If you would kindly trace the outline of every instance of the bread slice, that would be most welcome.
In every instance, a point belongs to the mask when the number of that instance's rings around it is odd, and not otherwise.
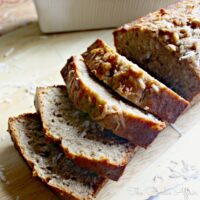
[[[76,109],[68,97],[65,86],[52,86],[47,88],[41,87],[37,88],[36,92],[35,101],[36,108],[40,114],[45,133],[48,138],[61,144],[61,146],[68,157],[73,159],[81,166],[113,180],[118,180],[132,156],[134,152],[135,146],[126,140],[111,133],[111,131],[105,130],[98,124],[90,120],[88,115]]]
[[[115,45],[119,53],[125,56],[129,59],[137,63],[146,70],[164,83],[193,104],[200,98],[200,19],[199,15],[200,5],[200,0],[186,0],[170,6],[166,9],[162,9],[146,16],[142,17],[131,23],[125,25],[114,32]]]
[[[170,123],[174,123],[178,117],[184,110],[188,106],[189,102],[188,102],[174,92],[163,84],[155,79],[150,75],[136,65],[129,61],[124,57],[118,54],[105,43],[102,40],[98,39],[90,46],[89,46],[86,52],[82,54],[89,71],[96,77],[107,85],[120,95],[126,99],[130,101],[142,109],[146,110],[156,116],[162,120]]]
[[[63,199],[82,200],[91,200],[96,194],[101,187],[102,187],[106,180],[98,175],[87,170],[81,168],[71,160],[65,156],[60,148],[55,144],[50,143],[45,141],[44,135],[39,117],[37,114],[25,114],[14,118],[10,118],[8,123],[9,125],[9,131],[13,141],[15,145],[19,152],[28,164],[33,170],[33,176],[39,177],[40,179],[54,191]]]
[[[61,73],[65,82],[67,86],[69,97],[77,108],[89,114],[92,119],[100,124],[104,128],[112,130],[115,134],[125,138],[129,140],[133,143],[142,147],[146,147],[152,142],[159,132],[165,128],[166,124],[150,114],[143,112],[135,107],[129,105],[123,102],[113,95],[109,90],[105,88],[89,76],[87,69],[83,61],[76,57],[71,57],[68,61],[66,65],[62,70]]]

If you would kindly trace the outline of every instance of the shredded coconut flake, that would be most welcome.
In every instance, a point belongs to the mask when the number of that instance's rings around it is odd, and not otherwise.
[[[167,45],[170,50],[172,51],[176,51],[176,46],[172,44],[169,44]]]
[[[150,107],[146,106],[145,105],[144,110],[149,110],[149,108]]]
[[[156,92],[159,92],[160,90],[160,89],[157,85],[153,84],[152,83],[152,87],[151,85],[152,89]]]
[[[127,30],[131,27],[127,24],[126,24],[122,27],[126,30]]]
[[[6,57],[10,56],[15,50],[15,48],[13,47],[11,48],[5,52],[3,56]]]
[[[187,53],[181,57],[180,56],[180,60],[191,58],[191,57],[195,56],[196,53],[193,51],[187,51],[189,52],[185,52]]]
[[[139,78],[138,81],[142,89],[145,89],[146,87],[146,86],[142,78]]]

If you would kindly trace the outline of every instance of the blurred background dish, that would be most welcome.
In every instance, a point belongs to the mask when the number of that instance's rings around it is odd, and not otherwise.
[[[34,0],[36,8],[39,18],[39,22],[41,31],[45,33],[57,32],[70,31],[83,30],[105,28],[117,27],[134,19],[144,15],[159,8],[161,8],[178,1],[179,0],[56,0]]]

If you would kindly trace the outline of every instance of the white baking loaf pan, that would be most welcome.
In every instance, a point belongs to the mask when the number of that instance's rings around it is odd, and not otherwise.
[[[83,30],[105,28],[117,27],[123,24],[131,21],[136,18],[137,18],[157,9],[173,3],[179,0],[34,0],[37,12],[39,17],[39,21],[40,27],[42,32],[46,33],[57,32],[70,31]]]

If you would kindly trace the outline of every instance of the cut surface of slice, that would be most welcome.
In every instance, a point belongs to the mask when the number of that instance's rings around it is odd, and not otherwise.
[[[137,108],[126,103],[121,100],[108,89],[103,86],[91,77],[89,75],[87,68],[82,60],[76,57],[71,57],[68,61],[66,65],[62,70],[61,73],[66,84],[69,96],[75,106],[81,110],[89,114],[92,119],[97,122],[103,127],[107,129],[112,130],[115,134],[127,139],[136,145],[146,147],[154,140],[158,133],[166,127],[165,123],[159,120],[151,114],[144,112]]]
[[[132,156],[134,152],[135,146],[129,142],[127,140],[115,135],[110,131],[106,130],[95,122],[91,121],[88,115],[76,109],[68,97],[66,86],[51,86],[49,87],[38,87],[36,91],[35,102],[36,108],[40,114],[45,134],[50,139],[61,144],[61,146],[68,157],[72,158],[81,166],[113,180],[118,180]]]
[[[82,168],[81,168],[70,159],[66,157],[60,148],[55,144],[50,143],[46,142],[42,128],[40,119],[37,114],[25,114],[14,118],[9,118],[9,131],[12,139],[15,145],[19,152],[31,168],[32,168],[34,176],[38,177],[45,183],[63,199],[82,200],[91,200],[102,186],[105,182],[105,179],[96,174]]]
[[[115,51],[109,47],[106,43],[99,39],[98,39],[90,46],[89,46],[86,52],[82,54],[87,67],[91,74],[92,74],[101,81],[102,81],[120,95],[124,98],[128,100],[142,109],[147,111],[153,114],[162,120],[170,123],[174,123],[178,117],[185,109],[189,104],[189,103],[170,89],[160,82],[154,78],[142,69],[135,64],[126,59],[125,57],[120,55]]]

